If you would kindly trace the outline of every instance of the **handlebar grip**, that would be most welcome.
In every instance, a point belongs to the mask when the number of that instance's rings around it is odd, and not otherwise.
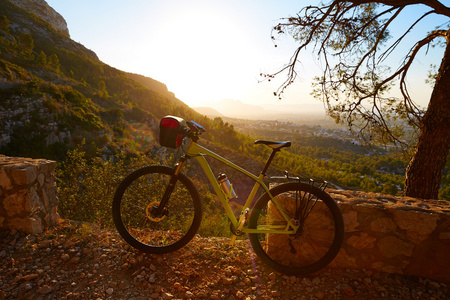
[[[201,133],[205,132],[205,129],[199,124],[194,121],[191,121],[187,122],[188,125],[191,130],[197,133]]]

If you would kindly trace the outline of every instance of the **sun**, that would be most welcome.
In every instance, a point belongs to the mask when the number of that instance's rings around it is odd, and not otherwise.
[[[158,28],[155,35],[148,38],[146,45],[149,49],[149,55],[158,56],[153,66],[159,70],[158,76],[177,96],[188,104],[193,104],[215,99],[233,98],[240,94],[245,86],[246,79],[254,80],[254,74],[250,75],[246,69],[249,63],[251,54],[246,50],[246,44],[249,40],[246,36],[246,31],[241,28],[242,24],[235,20],[231,14],[217,6],[204,5],[200,6],[180,6],[159,17]]]

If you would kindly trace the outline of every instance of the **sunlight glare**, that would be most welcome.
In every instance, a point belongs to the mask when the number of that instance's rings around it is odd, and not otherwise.
[[[232,15],[227,15],[227,11],[219,8],[206,5],[177,7],[160,18],[158,24],[158,33],[147,41],[147,46],[152,56],[156,55],[159,57],[158,66],[150,66],[160,72],[157,77],[167,85],[169,89],[176,92],[176,96],[190,105],[214,99],[220,99],[237,97],[244,88],[249,75],[254,80],[255,74],[249,74],[245,71],[250,55],[245,46],[247,38],[244,34],[245,31],[240,29],[241,24],[234,22]]]

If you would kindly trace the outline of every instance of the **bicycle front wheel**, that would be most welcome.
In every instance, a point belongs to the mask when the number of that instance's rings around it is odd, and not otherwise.
[[[179,249],[188,243],[194,236],[200,225],[202,213],[201,203],[199,194],[192,181],[182,174],[178,175],[177,181],[162,215],[157,217],[152,213],[159,204],[173,175],[174,169],[163,166],[148,166],[133,172],[124,179],[117,189],[113,201],[112,210],[114,223],[118,231],[125,241],[135,248],[143,252],[158,254],[171,252]]]
[[[342,244],[344,232],[344,225],[342,216],[339,208],[332,198],[325,192],[318,188],[309,184],[293,182],[280,185],[270,190],[270,192],[283,211],[295,226],[299,226],[295,234],[261,233],[253,233],[249,235],[252,246],[257,256],[265,263],[275,270],[288,275],[305,275],[316,271],[326,266],[335,258]],[[249,229],[263,228],[275,230],[281,230],[286,229],[288,225],[286,219],[266,192],[258,200],[253,207],[249,222]]]

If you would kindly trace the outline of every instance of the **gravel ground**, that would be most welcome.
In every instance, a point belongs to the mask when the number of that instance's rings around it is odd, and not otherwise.
[[[246,240],[237,241],[236,247],[228,248],[226,238],[204,238],[197,236],[184,248],[174,253],[162,255],[153,255],[143,254],[133,249],[120,239],[115,230],[101,230],[91,225],[66,221],[62,221],[59,226],[39,235],[28,235],[14,231],[0,231],[0,299],[196,299],[200,298],[209,299],[450,299],[450,291],[448,284],[423,278],[410,277],[364,270],[326,268],[316,274],[306,277],[286,276],[275,272],[261,264],[255,256]]]

